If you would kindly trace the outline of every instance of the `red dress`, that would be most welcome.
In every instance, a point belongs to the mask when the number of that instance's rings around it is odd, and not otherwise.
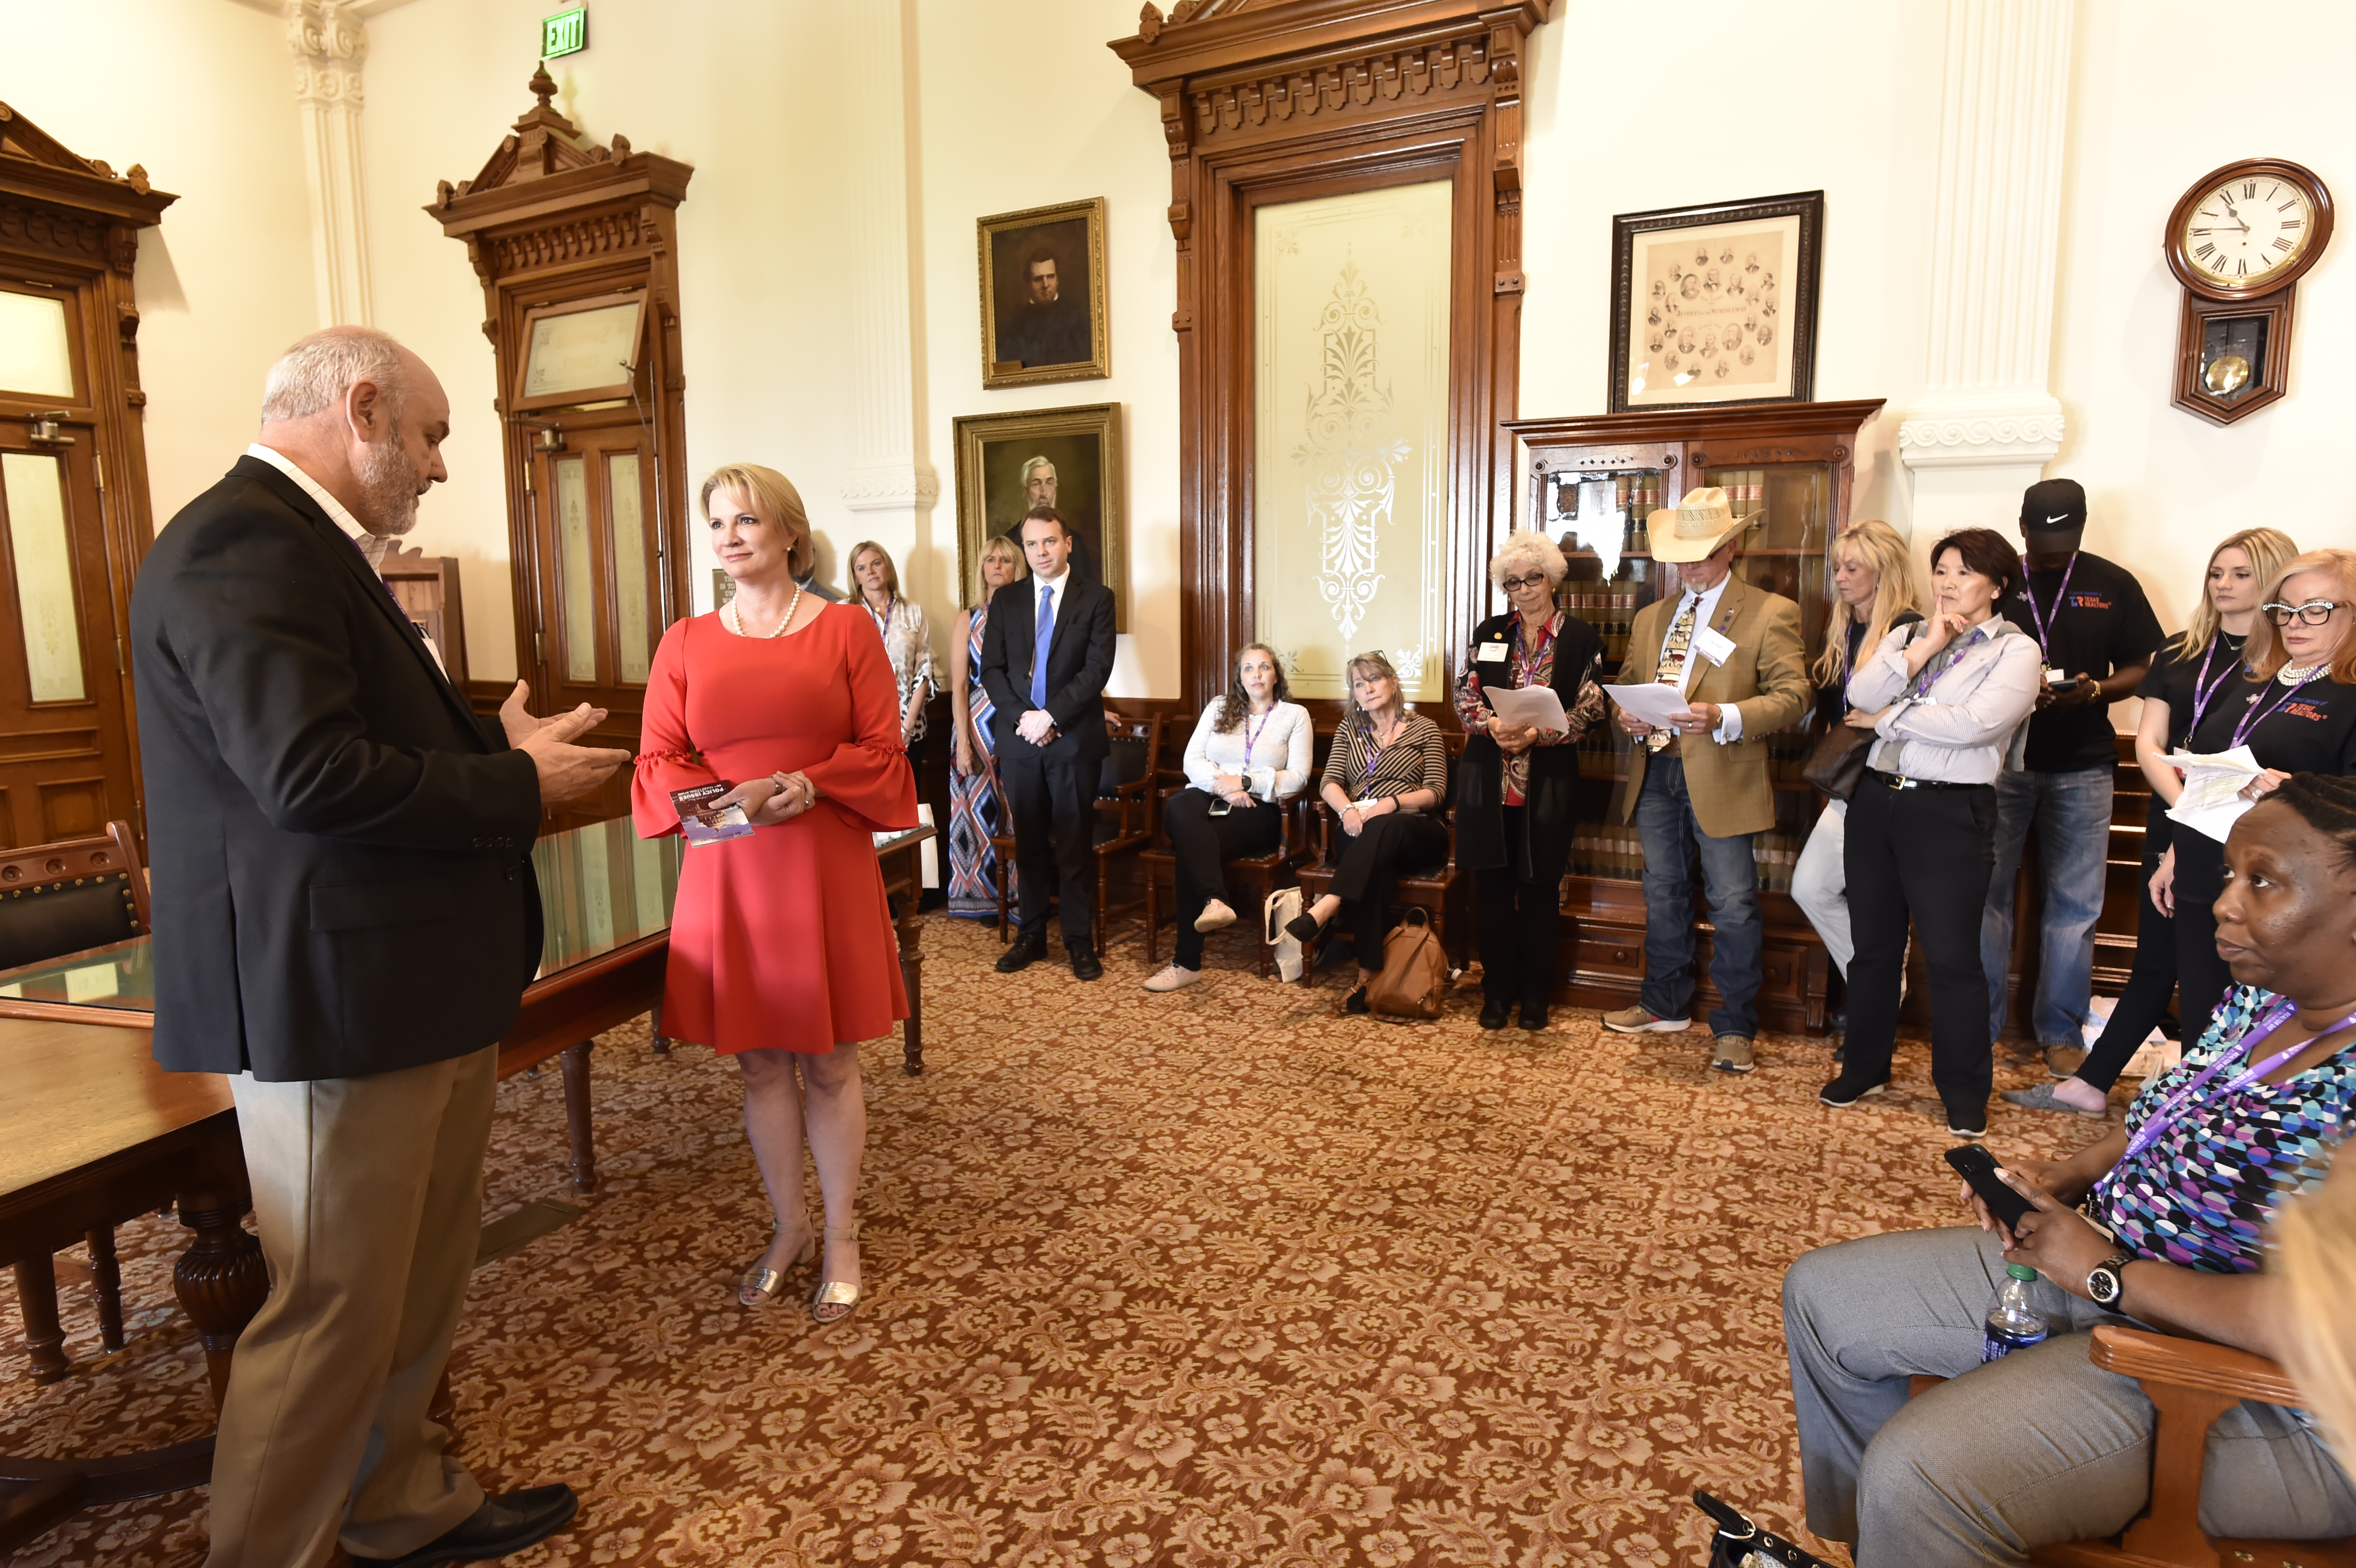
[[[662,1012],[663,1033],[730,1053],[764,1047],[814,1053],[884,1035],[909,1011],[872,832],[916,826],[918,795],[903,743],[894,673],[871,619],[854,605],[830,604],[797,633],[757,640],[731,634],[712,613],[677,622],[666,631],[651,667],[633,787],[634,823],[643,838],[679,830],[670,792],[722,778],[737,784],[777,772],[804,772],[820,794],[810,811],[743,838],[687,850],[676,898]]]

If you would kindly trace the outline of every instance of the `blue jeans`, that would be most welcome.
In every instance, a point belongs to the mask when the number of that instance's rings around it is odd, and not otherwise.
[[[1721,1000],[1707,1019],[1713,1034],[1754,1038],[1757,1031],[1756,995],[1761,984],[1763,939],[1751,834],[1713,837],[1702,830],[1693,816],[1681,757],[1657,755],[1650,760],[1634,814],[1645,861],[1642,882],[1646,907],[1646,970],[1639,999],[1656,1017],[1686,1018],[1697,986],[1691,970],[1697,933],[1692,906],[1692,883],[1697,852],[1714,932],[1710,976]]]
[[[2109,765],[2078,771],[2004,773],[1997,782],[1998,816],[1995,863],[1982,917],[1981,953],[1989,989],[1992,1040],[2001,1036],[2007,1014],[2007,978],[2013,941],[2015,884],[2024,841],[2033,820],[2038,829],[2042,870],[2043,907],[2040,971],[2027,1031],[2040,1046],[2083,1045],[2083,1026],[2089,1014],[2094,930],[2103,904],[2115,769]]]

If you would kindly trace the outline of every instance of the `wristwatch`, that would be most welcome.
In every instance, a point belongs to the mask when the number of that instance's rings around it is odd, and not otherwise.
[[[2137,1254],[2121,1250],[2092,1269],[2084,1281],[2087,1295],[2096,1305],[2107,1307],[2114,1307],[2120,1299],[2124,1291],[2123,1270]]]

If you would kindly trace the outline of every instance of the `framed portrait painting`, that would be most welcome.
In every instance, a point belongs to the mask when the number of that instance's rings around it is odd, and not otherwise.
[[[1821,190],[1751,200],[1614,216],[1610,410],[1682,409],[1812,400],[1824,205]]]
[[[1008,535],[1020,546],[1019,528],[1025,512],[1041,504],[1054,506],[1069,520],[1076,539],[1074,564],[1115,592],[1117,628],[1128,628],[1120,404],[1108,404],[962,417],[955,421],[960,604],[970,607],[979,600],[980,552],[992,536]]]
[[[1106,202],[1098,198],[980,219],[979,232],[983,384],[987,389],[1109,376],[1105,258]]]

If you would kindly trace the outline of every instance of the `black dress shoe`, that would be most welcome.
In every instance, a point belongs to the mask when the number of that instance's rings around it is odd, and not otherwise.
[[[1094,981],[1102,977],[1103,968],[1088,941],[1067,936],[1065,943],[1074,977],[1082,981]]]
[[[1304,912],[1294,917],[1286,923],[1284,930],[1297,941],[1306,943],[1315,939],[1322,928],[1317,921],[1310,914]]]
[[[1345,999],[1344,1011],[1354,1015],[1365,1015],[1370,1012],[1365,986],[1362,984],[1351,992]]]
[[[1537,1031],[1545,1029],[1547,1026],[1548,1013],[1548,1004],[1544,1001],[1525,1000],[1521,1007],[1521,1026],[1525,1030]]]
[[[1018,972],[1044,955],[1045,940],[1044,932],[1020,931],[1012,944],[996,963],[995,967],[998,973],[1010,974]]]
[[[1509,1005],[1502,999],[1491,997],[1485,999],[1479,1017],[1479,1027],[1484,1030],[1503,1030],[1510,1025],[1511,1009]]]
[[[489,1497],[469,1517],[426,1545],[394,1559],[353,1558],[356,1563],[384,1563],[391,1568],[424,1568],[430,1564],[491,1561],[521,1552],[557,1532],[575,1517],[579,1501],[568,1485],[557,1484]]]

